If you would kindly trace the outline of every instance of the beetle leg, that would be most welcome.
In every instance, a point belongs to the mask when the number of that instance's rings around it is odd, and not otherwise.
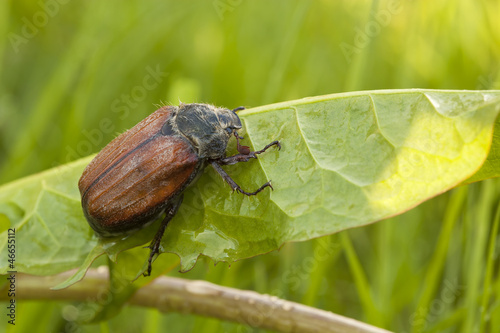
[[[167,208],[165,217],[162,222],[160,227],[152,241],[148,247],[150,250],[150,255],[148,261],[148,267],[147,272],[148,273],[144,272],[143,276],[150,276],[152,268],[152,263],[154,258],[156,254],[159,254],[159,250],[161,242],[163,236],[168,223],[174,217],[178,210],[181,204],[183,199],[183,194],[174,203]]]
[[[211,164],[213,167],[221,176],[231,187],[233,191],[237,191],[248,196],[255,195],[263,190],[264,188],[269,187],[272,189],[271,181],[269,181],[263,185],[258,189],[254,192],[247,192],[242,189],[222,168],[218,163],[218,161],[212,161]]]
[[[244,137],[239,136],[239,135],[235,130],[234,133],[233,133],[237,140],[237,144],[239,145],[239,139],[244,139]]]
[[[235,130],[234,135],[236,137],[237,145],[237,150],[240,154],[245,155],[249,155],[251,152],[249,147],[248,146],[244,146],[240,145],[240,144],[239,140],[244,138],[242,136],[241,138]]]
[[[281,150],[281,146],[279,141],[274,141],[267,145],[261,150],[252,152],[245,146],[240,146],[238,138],[237,136],[237,148],[240,153],[235,155],[219,159],[217,162],[220,165],[231,165],[235,164],[239,162],[246,162],[253,158],[257,158],[257,155],[263,153],[269,148],[275,145]]]

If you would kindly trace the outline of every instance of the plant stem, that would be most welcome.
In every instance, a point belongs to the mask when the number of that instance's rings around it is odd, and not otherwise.
[[[345,317],[326,311],[281,299],[274,296],[260,294],[255,292],[219,286],[205,281],[191,280],[163,276],[156,279],[150,284],[138,290],[129,301],[129,305],[157,308],[164,312],[179,312],[207,316],[240,323],[259,328],[268,329],[280,332],[354,332],[387,333],[388,331]],[[108,271],[100,268],[89,270],[84,280],[66,289],[60,290],[51,290],[50,288],[69,276],[74,272],[66,272],[57,276],[41,277],[22,274],[17,274],[18,286],[17,299],[30,300],[48,300],[91,301],[96,302],[107,299],[106,294],[108,286]],[[5,301],[7,293],[0,290],[0,301]]]

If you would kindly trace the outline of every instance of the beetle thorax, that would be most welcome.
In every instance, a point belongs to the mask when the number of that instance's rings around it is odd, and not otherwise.
[[[241,123],[239,118],[233,111],[223,108],[217,108],[211,105],[205,104],[180,104],[175,120],[178,129],[185,137],[189,139],[197,151],[200,158],[205,159],[216,159],[224,157],[227,145],[230,138],[234,131],[241,128]]]

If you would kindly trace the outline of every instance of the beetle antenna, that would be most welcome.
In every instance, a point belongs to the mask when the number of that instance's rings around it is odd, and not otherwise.
[[[232,112],[236,113],[238,111],[243,110],[246,108],[243,106],[239,106],[241,107],[238,107],[232,110]]]

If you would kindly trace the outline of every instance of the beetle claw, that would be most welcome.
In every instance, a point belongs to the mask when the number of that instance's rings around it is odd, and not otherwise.
[[[277,141],[274,141],[267,146],[266,147],[277,146],[278,150],[281,150],[282,147],[280,142],[276,140]]]

